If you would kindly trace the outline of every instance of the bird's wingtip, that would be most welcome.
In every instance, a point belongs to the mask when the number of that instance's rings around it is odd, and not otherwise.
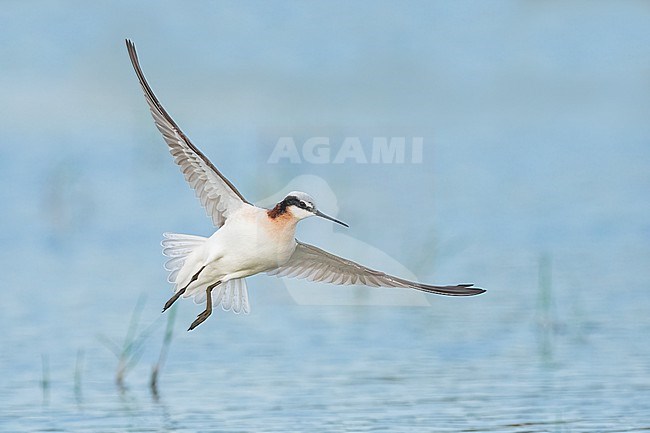
[[[463,296],[472,296],[479,295],[486,292],[486,289],[480,288],[481,287],[476,287],[472,284],[459,284],[452,287],[447,287],[451,289],[450,293],[446,293],[450,295]]]
[[[482,293],[486,292],[486,290],[482,288],[478,287],[475,287],[474,284],[469,284],[465,283],[467,284],[459,284],[457,287],[461,288],[467,292],[472,295],[482,294]]]

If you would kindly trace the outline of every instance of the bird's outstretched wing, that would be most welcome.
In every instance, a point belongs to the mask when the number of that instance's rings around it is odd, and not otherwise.
[[[286,264],[268,272],[268,274],[283,277],[303,278],[316,282],[322,282],[343,285],[363,285],[375,287],[410,288],[426,292],[450,296],[473,296],[486,291],[471,284],[463,284],[447,286],[440,286],[428,285],[406,280],[371,269],[349,260],[342,258],[311,245],[297,241],[298,245],[290,259]]]
[[[208,159],[198,148],[194,146],[159,102],[146,80],[140,67],[134,43],[127,39],[126,44],[130,58],[142,88],[156,125],[169,147],[170,152],[179,166],[186,180],[195,191],[206,211],[216,227],[221,227],[230,214],[244,203],[248,203],[235,187]]]

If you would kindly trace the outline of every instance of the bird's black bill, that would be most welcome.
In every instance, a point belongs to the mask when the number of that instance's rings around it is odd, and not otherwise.
[[[314,213],[315,215],[334,222],[349,228],[349,226],[345,223],[329,216],[323,213],[318,210],[317,209]]]

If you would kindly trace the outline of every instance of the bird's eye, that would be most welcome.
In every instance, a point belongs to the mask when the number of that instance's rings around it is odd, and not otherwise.
[[[307,207],[307,206],[306,202],[302,201],[300,201],[300,207],[304,209],[308,208]]]

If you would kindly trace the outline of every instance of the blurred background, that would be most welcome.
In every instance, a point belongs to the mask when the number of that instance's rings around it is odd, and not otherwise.
[[[650,245],[650,200],[650,3],[643,1],[234,2],[89,2],[63,1],[3,1],[0,10],[0,255],[3,268],[0,329],[0,431],[424,431],[630,431],[650,428]],[[181,127],[249,200],[257,202],[298,188],[313,193],[322,210],[350,223],[350,230],[311,220],[300,223],[299,238],[355,260],[428,283],[473,283],[488,290],[483,296],[459,299],[285,282],[265,275],[248,279],[252,313],[244,317],[218,311],[194,332],[184,332],[202,307],[185,300],[164,316],[159,310],[170,295],[159,244],[165,230],[209,236],[214,229],[180,174],[154,126],[124,47],[126,36],[136,43],[144,71],[158,97]],[[405,137],[406,159],[372,164],[374,138]],[[304,143],[312,137],[327,137],[332,158],[318,165],[304,159]],[[295,143],[300,160],[270,157],[287,136]],[[359,143],[352,157],[334,160],[349,139]],[[149,385],[151,369],[161,360],[156,394]],[[410,158],[413,140],[422,142],[421,159]]]

